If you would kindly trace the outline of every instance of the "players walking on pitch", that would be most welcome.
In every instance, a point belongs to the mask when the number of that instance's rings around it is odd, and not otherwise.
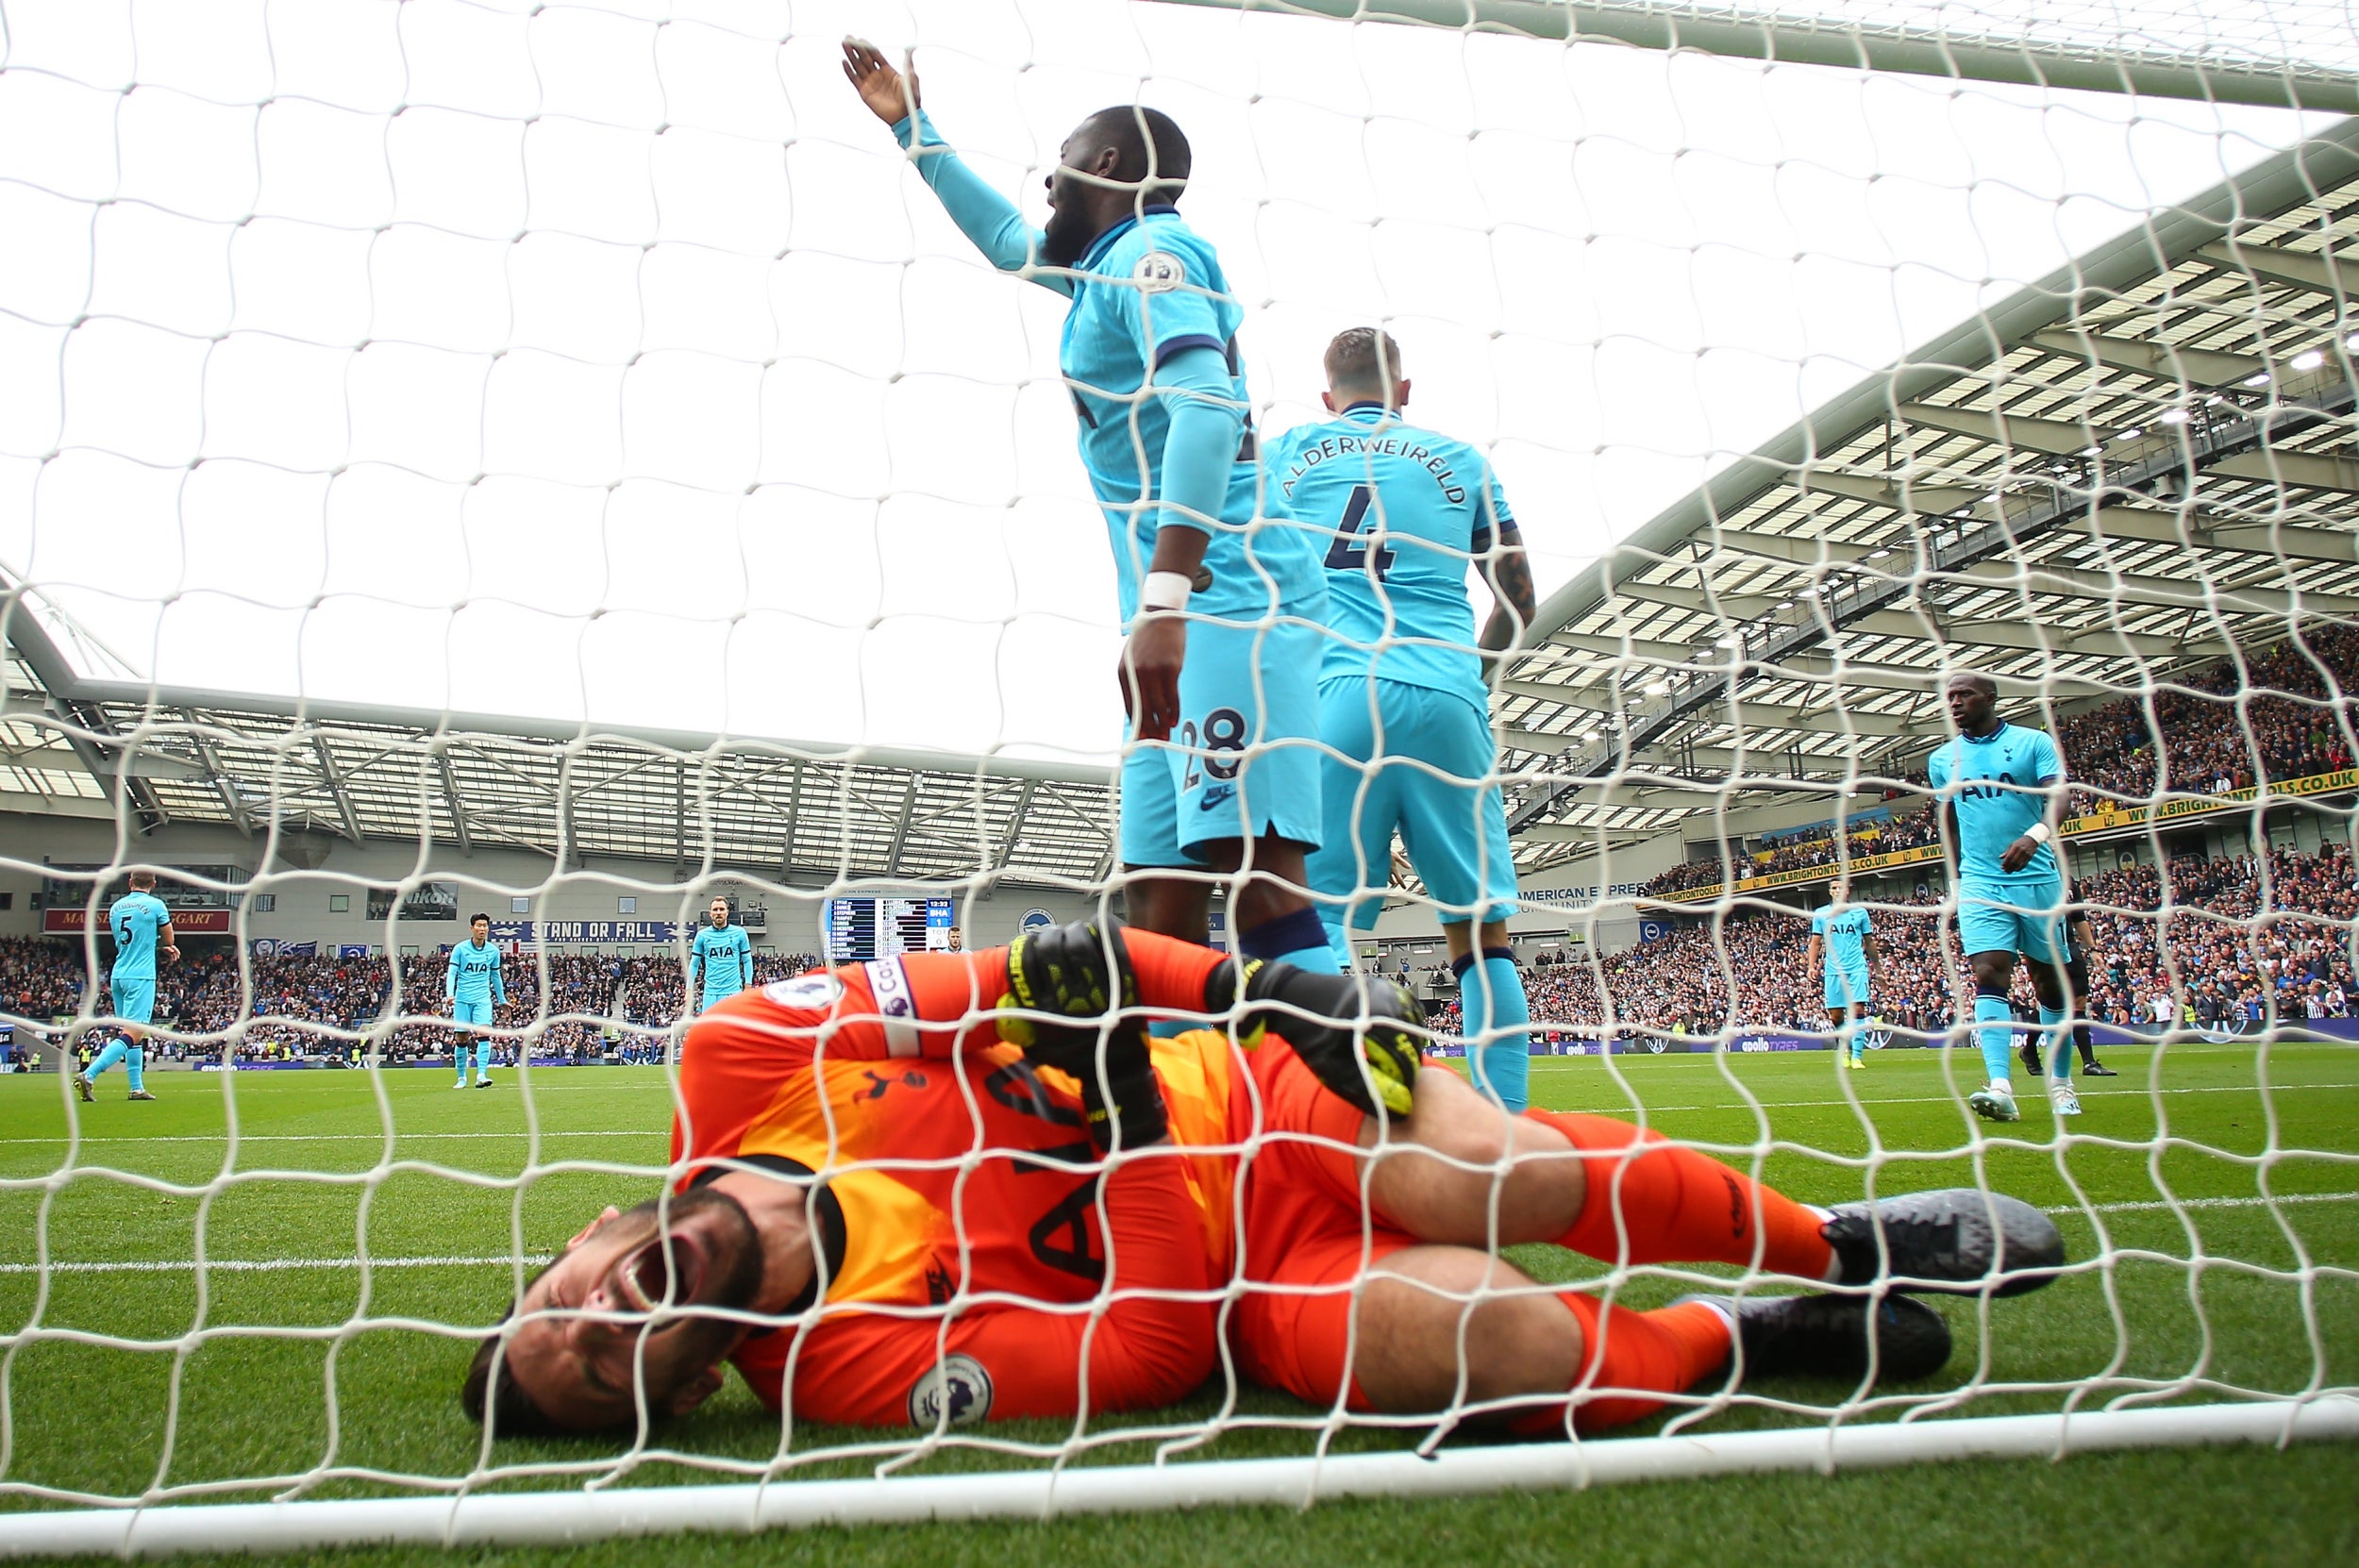
[[[1131,726],[1120,778],[1120,850],[1130,918],[1143,928],[1202,942],[1214,881],[1233,872],[1229,917],[1243,953],[1330,971],[1335,962],[1306,892],[1305,857],[1320,836],[1316,677],[1327,587],[1305,533],[1269,523],[1236,333],[1244,318],[1212,245],[1178,214],[1193,158],[1180,128],[1162,111],[1126,104],[1089,115],[1066,139],[1047,185],[1052,217],[1042,232],[966,167],[922,111],[915,71],[893,67],[872,44],[846,39],[843,70],[868,108],[889,126],[954,222],[990,262],[1069,299],[1059,359],[1076,409],[1080,455],[1109,528],[1127,637],[1119,675]]]
[[[1944,695],[1957,736],[1929,756],[1926,769],[1944,825],[1957,907],[1957,931],[1975,982],[1974,1027],[1989,1081],[1967,1098],[1976,1114],[1999,1123],[2020,1119],[2011,1082],[2013,1010],[2010,995],[2017,953],[2031,961],[2041,1031],[2052,1050],[2048,1093],[2054,1115],[2078,1116],[2082,1109],[2069,1076],[2074,1052],[2061,1026],[2067,1016],[2065,883],[2053,847],[2054,821],[2066,796],[2062,760],[2048,733],[2011,724],[1998,716],[1996,683],[1985,676],[1961,672],[1949,677]]]
[[[1870,966],[1877,954],[1870,915],[1865,907],[1837,902],[1818,909],[1812,917],[1812,933],[1805,959],[1806,971],[1824,965],[1824,1000],[1838,1053],[1848,1050],[1849,1069],[1858,1070],[1865,1067],[1866,1009],[1871,996]]]
[[[1351,931],[1373,929],[1383,907],[1396,832],[1439,912],[1460,993],[1470,1068],[1477,1083],[1517,1112],[1528,1106],[1529,1003],[1506,937],[1517,892],[1489,713],[1489,692],[1465,580],[1470,560],[1491,589],[1497,606],[1480,639],[1481,651],[1506,651],[1537,613],[1521,535],[1488,463],[1475,448],[1404,421],[1410,391],[1397,342],[1384,331],[1359,326],[1337,335],[1325,353],[1330,422],[1295,427],[1268,445],[1268,475],[1324,559],[1330,623],[1319,668],[1323,833],[1307,869],[1330,942],[1349,967]]]
[[[172,961],[179,958],[169,909],[154,893],[156,876],[141,869],[129,874],[129,891],[111,904],[107,920],[117,950],[109,982],[114,1016],[121,1021],[120,1034],[75,1080],[82,1101],[94,1100],[94,1079],[121,1060],[125,1067],[129,1101],[153,1101],[157,1097],[144,1088],[144,1028],[152,1021],[159,954]]]
[[[490,915],[478,912],[470,921],[471,939],[452,947],[445,977],[445,995],[451,1006],[454,1029],[455,1089],[468,1087],[468,1063],[471,1039],[477,1064],[476,1089],[491,1087],[492,1046],[488,1033],[494,1021],[494,1007],[506,1002],[502,952],[489,942]]]

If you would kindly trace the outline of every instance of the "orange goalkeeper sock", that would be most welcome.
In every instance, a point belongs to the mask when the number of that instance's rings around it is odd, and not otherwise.
[[[1601,1260],[1639,1264],[1679,1261],[1754,1265],[1769,1271],[1818,1281],[1830,1278],[1835,1257],[1820,1232],[1826,1215],[1793,1201],[1706,1155],[1666,1143],[1659,1134],[1605,1117],[1533,1109],[1524,1114],[1558,1129],[1582,1153],[1588,1190],[1581,1215],[1558,1243]]]
[[[1648,1312],[1609,1306],[1581,1292],[1564,1292],[1558,1296],[1580,1323],[1583,1339],[1583,1369],[1578,1388],[1681,1393],[1695,1386],[1730,1361],[1732,1347],[1731,1320],[1721,1311],[1701,1303],[1686,1303]],[[1603,1397],[1581,1397],[1574,1413],[1575,1428],[1584,1435],[1628,1424],[1660,1410],[1664,1401],[1623,1393]],[[1510,1425],[1518,1435],[1538,1436],[1564,1430],[1562,1405],[1519,1414]]]

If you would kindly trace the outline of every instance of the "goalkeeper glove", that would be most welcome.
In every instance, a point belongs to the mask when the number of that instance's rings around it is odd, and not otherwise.
[[[1255,959],[1224,962],[1207,981],[1206,1010],[1219,1013],[1236,1006],[1235,1035],[1245,1049],[1258,1048],[1266,1030],[1275,1027],[1327,1088],[1371,1116],[1382,1109],[1399,1116],[1411,1113],[1420,1053],[1408,1025],[1421,1021],[1414,999],[1396,981],[1352,976],[1313,974],[1282,962]]]
[[[1137,982],[1118,924],[1078,923],[1022,933],[1008,950],[1008,989],[999,1001],[998,1038],[1021,1047],[1029,1063],[1064,1073],[1079,1081],[1093,1144],[1102,1152],[1117,1146],[1136,1148],[1160,1141],[1167,1134],[1167,1112],[1153,1073],[1145,1024],[1136,1014]],[[1028,1017],[1025,1013],[1049,1013],[1049,1019]]]

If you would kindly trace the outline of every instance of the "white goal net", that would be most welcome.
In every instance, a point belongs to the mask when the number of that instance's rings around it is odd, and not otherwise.
[[[1873,16],[1538,1],[858,5],[66,2],[0,8],[0,1551],[574,1539],[653,1529],[1177,1506],[2359,1432],[2359,42],[2342,10],[1877,8]],[[1263,463],[1249,516],[1213,536],[1258,564],[1263,609],[1199,597],[1190,680],[1240,624],[1258,647],[1330,612],[1280,591],[1291,552],[1380,609],[1372,753],[1335,726],[1333,653],[1314,725],[1272,734],[1285,680],[1265,652],[1234,730],[1176,727],[1182,813],[1250,807],[1333,834],[1315,804],[1252,795],[1254,771],[1353,792],[1346,832],[1400,811],[1310,889],[1359,970],[1396,981],[1433,1060],[1535,1113],[1416,1157],[1353,1165],[1350,1121],[1289,1121],[1268,1056],[1162,1043],[1160,1093],[1186,1159],[1110,1159],[1067,1082],[991,1043],[997,959],[977,960],[967,1047],[940,976],[1020,936],[1153,917],[1127,861],[1123,692],[1133,510],[1074,454],[1076,416],[1162,406],[1132,383],[1094,382],[1089,331],[1113,330],[1056,288],[1119,244],[976,254],[973,194],[863,105],[845,40],[874,40],[876,70],[914,61],[925,109],[976,189],[1012,200],[1031,226],[1095,110],[1167,113],[1193,154],[1181,208],[1226,280],[1159,249],[1124,273],[1153,344],[1228,365]],[[791,1177],[812,1276],[791,1305],[725,1306],[669,1241],[586,1299],[568,1276],[503,1313],[608,1206],[714,1209],[697,1159]],[[2065,1263],[1922,1285],[1930,1254],[1838,1243],[1809,1210],[1951,1189],[1970,1237],[2020,1209]],[[625,1345],[608,1431],[545,1432],[516,1345]],[[1314,516],[1286,495],[1343,449],[1403,459],[1479,520],[1444,539],[1370,483]],[[768,1078],[695,1026],[726,992],[782,1009],[848,1003]],[[1308,952],[1266,876],[1192,871],[1216,946]],[[1855,1364],[1745,1326],[1828,1287],[1828,1299],[1903,1315]],[[1991,937],[1994,801],[2038,825],[2055,897]],[[1390,1291],[1445,1304],[1451,1328],[1410,1363],[1371,1332]],[[1081,1370],[1061,1395],[961,1321],[1000,1313]],[[1300,1165],[1342,1273],[1265,1209]],[[1251,1017],[1199,991],[1141,998],[1175,1034]],[[1010,1232],[1058,1290],[1035,1301],[976,1261]],[[923,1325],[931,1350],[862,1372],[862,1325]],[[1217,298],[1219,332],[1152,336],[1153,301]],[[1533,1313],[1566,1366],[1547,1389],[1504,1347]],[[695,1335],[729,1337],[738,1372],[661,1381]],[[1390,1281],[1384,1247],[1412,1239],[1476,1261]],[[709,1147],[675,1118],[737,1116],[771,1141]],[[1437,742],[1443,708],[1486,706],[1491,742]],[[477,1347],[496,1350],[488,1426],[461,1407]],[[1338,334],[1376,328],[1376,381],[1330,356]],[[1404,551],[1428,598],[1382,589]]]

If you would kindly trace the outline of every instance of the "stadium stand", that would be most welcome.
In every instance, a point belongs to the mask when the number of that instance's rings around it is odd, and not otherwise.
[[[2340,710],[2347,692],[2359,683],[2359,629],[2329,626],[2298,642],[2278,642],[2243,667],[2226,659],[2152,692],[2150,700],[2129,696],[2063,719],[2056,727],[2068,776],[2077,782],[2071,810],[2087,811],[2110,800],[2133,804],[2152,801],[2159,792],[2220,794],[2254,786],[2263,774],[2271,783],[2313,777],[2352,767],[2353,733]],[[1850,835],[1849,856],[1855,858],[1937,842],[1937,826],[1929,812],[1921,810]],[[1781,842],[1739,868],[1747,876],[1837,863],[1838,854],[1831,836],[1803,842]],[[1645,884],[1643,897],[1721,886],[1724,865],[1717,858],[1675,865]],[[2167,740],[2159,753],[2152,738],[2159,730]]]
[[[2359,911],[2351,851],[2334,846],[2316,854],[2278,852],[2259,858],[2184,858],[2169,861],[2167,908],[2161,875],[2147,865],[2084,878],[2077,891],[2095,929],[2089,1015],[2113,1023],[2154,1022],[2156,1003],[2170,1010],[2174,988],[2158,956],[2167,950],[2177,966],[2181,997],[2174,1023],[2206,1026],[2265,1017],[2273,993],[2280,1018],[2351,1017],[2355,980],[2341,933]],[[1757,907],[1725,920],[1680,926],[1669,937],[1598,959],[1532,968],[1525,981],[1538,1032],[1595,1030],[1610,1023],[1616,1028],[1704,1035],[1770,1026],[1824,1027],[1821,982],[1803,966],[1810,930],[1806,910],[1764,910]],[[1881,956],[1875,970],[1875,1010],[1887,1024],[1932,1033],[1951,1026],[1962,973],[1954,954],[1946,955],[1929,898],[1874,907]],[[1439,1028],[1454,1033],[1459,1022],[1454,1002],[1432,1016]],[[2029,1007],[2028,966],[2018,972],[2019,1002]]]
[[[234,953],[192,951],[162,977],[157,1017],[176,1020],[155,1048],[162,1059],[210,1059],[233,1033],[240,1059],[283,1059],[309,1055],[346,1056],[355,1047],[350,1034],[372,1034],[382,1058],[394,1063],[448,1055],[448,1030],[430,1018],[441,1004],[444,958],[441,953],[402,957],[402,993],[396,1007],[387,959],[320,956],[248,959],[243,980]],[[507,1003],[496,1013],[500,1029],[533,1029],[535,1057],[578,1061],[599,1053],[611,1030],[625,1034],[620,1043],[637,1053],[646,1033],[661,1033],[680,1019],[686,990],[673,956],[551,955],[544,1000],[542,970],[530,961],[510,961]],[[77,1013],[89,978],[82,943],[56,939],[0,939],[0,1018],[38,1026]],[[814,955],[757,953],[756,982],[768,983],[818,967]],[[102,970],[92,1009],[104,1013],[109,1002]]]

